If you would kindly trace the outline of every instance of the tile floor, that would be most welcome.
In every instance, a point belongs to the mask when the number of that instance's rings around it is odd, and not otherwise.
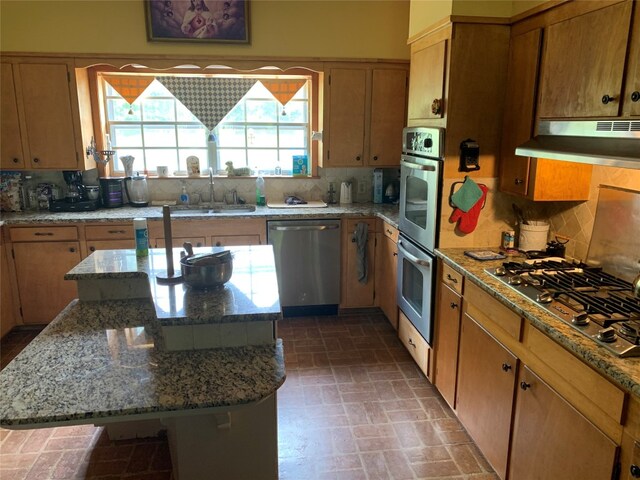
[[[419,371],[383,315],[343,315],[335,317],[311,317],[283,320],[279,325],[279,335],[285,342],[287,380],[278,392],[280,480],[349,479],[454,479],[495,480],[496,476],[443,400]],[[166,440],[161,438],[120,441],[110,441],[101,427],[79,426],[21,431],[0,430],[0,480],[28,479],[41,480],[57,479],[146,480],[171,479],[171,464]],[[3,339],[0,346],[1,365],[6,365],[38,332],[12,332]]]

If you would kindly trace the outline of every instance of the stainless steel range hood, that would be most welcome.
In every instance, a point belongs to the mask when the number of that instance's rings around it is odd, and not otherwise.
[[[601,120],[577,121],[541,121],[538,130],[538,136],[516,148],[516,155],[568,161],[588,164],[640,169],[640,120],[617,120],[613,121]]]

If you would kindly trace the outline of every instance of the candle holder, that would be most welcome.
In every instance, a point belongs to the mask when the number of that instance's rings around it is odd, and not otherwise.
[[[93,156],[95,162],[102,165],[106,165],[116,153],[114,150],[97,150],[96,142],[93,136],[92,136],[90,145],[86,149],[86,157]]]

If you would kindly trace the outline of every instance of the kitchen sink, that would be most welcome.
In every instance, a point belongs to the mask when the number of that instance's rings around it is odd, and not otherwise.
[[[214,205],[213,208],[200,206],[179,206],[171,208],[171,215],[176,216],[210,215],[230,213],[241,213],[252,212],[256,209],[255,205],[242,204],[236,205],[226,205],[222,204],[220,205]]]

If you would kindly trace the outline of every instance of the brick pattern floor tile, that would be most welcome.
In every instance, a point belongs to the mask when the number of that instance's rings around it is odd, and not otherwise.
[[[287,380],[278,392],[279,468],[280,480],[374,480],[459,479],[494,480],[498,478],[435,388],[428,382],[399,341],[396,334],[383,315],[369,314],[295,318],[286,319],[278,323],[278,334],[284,341]],[[20,431],[0,430],[0,480],[66,480],[85,479],[108,480],[172,480],[171,461],[166,438],[111,441],[103,428],[88,425]],[[33,339],[39,330],[11,331],[0,343],[0,360],[3,367]]]

